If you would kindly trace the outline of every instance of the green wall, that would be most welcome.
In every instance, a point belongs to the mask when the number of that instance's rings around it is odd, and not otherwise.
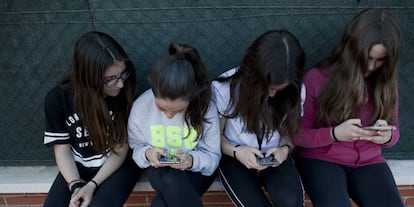
[[[413,72],[414,60],[414,1],[410,0],[381,1],[333,0],[318,1],[310,0],[296,0],[274,1],[258,0],[254,1],[234,0],[213,1],[183,0],[88,0],[53,0],[2,0],[0,4],[0,131],[0,165],[25,165],[54,164],[52,149],[43,146],[44,119],[43,108],[43,99],[48,90],[58,83],[69,68],[74,43],[79,36],[87,31],[94,30],[105,32],[115,37],[126,50],[136,66],[140,93],[148,87],[144,75],[156,58],[167,53],[167,47],[171,41],[190,43],[199,50],[212,78],[223,71],[238,65],[245,48],[260,34],[271,29],[288,29],[298,37],[307,53],[307,68],[311,66],[332,49],[347,22],[362,9],[369,7],[386,7],[398,17],[402,25],[404,42],[401,69],[399,73],[400,91],[400,113],[401,139],[397,146],[384,151],[386,158],[414,159],[414,136],[412,117],[414,113]]]

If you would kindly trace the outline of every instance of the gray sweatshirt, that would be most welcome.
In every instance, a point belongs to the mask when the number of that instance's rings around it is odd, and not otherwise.
[[[150,148],[155,147],[163,148],[171,152],[180,149],[187,153],[191,154],[193,158],[193,166],[190,170],[194,172],[200,172],[204,175],[208,176],[214,173],[219,163],[221,157],[220,138],[220,131],[218,113],[214,104],[210,104],[207,114],[204,116],[209,123],[204,123],[205,131],[200,140],[194,141],[197,135],[194,129],[186,125],[184,119],[184,112],[177,113],[173,118],[169,119],[163,112],[159,110],[155,104],[155,98],[151,89],[149,89],[136,99],[134,103],[129,117],[128,126],[128,137],[130,146],[133,151],[133,158],[139,167],[146,168],[151,166],[145,155],[145,151]],[[184,139],[190,130],[190,136]]]

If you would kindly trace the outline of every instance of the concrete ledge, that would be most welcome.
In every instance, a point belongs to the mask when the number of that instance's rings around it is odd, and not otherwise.
[[[387,161],[390,167],[396,181],[397,185],[401,186],[402,185],[414,185],[414,160],[389,160]]]
[[[57,173],[57,167],[53,166],[20,166],[16,167],[12,166],[3,167],[0,167],[0,193],[47,193]],[[404,185],[414,185],[414,160],[387,160],[394,175],[397,185],[401,186]],[[153,189],[145,177],[137,182],[134,191],[153,191]],[[209,189],[213,191],[224,190],[218,179],[212,185]]]

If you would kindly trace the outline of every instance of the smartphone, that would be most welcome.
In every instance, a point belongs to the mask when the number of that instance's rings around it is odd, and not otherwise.
[[[271,156],[267,157],[262,157],[264,158],[257,157],[257,161],[260,165],[267,166],[276,166],[280,164],[277,160],[277,158],[276,160],[272,154]]]
[[[159,158],[159,162],[162,164],[176,164],[180,163],[180,161],[178,157],[173,155],[169,155],[171,156],[162,156]]]
[[[388,131],[393,129],[395,127],[393,126],[368,126],[366,127],[362,127],[363,129],[368,130],[383,131]]]

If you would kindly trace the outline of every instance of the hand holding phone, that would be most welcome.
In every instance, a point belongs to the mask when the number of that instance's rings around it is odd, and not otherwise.
[[[276,160],[272,154],[271,156],[267,157],[262,157],[264,158],[257,157],[257,161],[260,165],[267,166],[276,166],[280,164],[277,160],[277,158]]]

